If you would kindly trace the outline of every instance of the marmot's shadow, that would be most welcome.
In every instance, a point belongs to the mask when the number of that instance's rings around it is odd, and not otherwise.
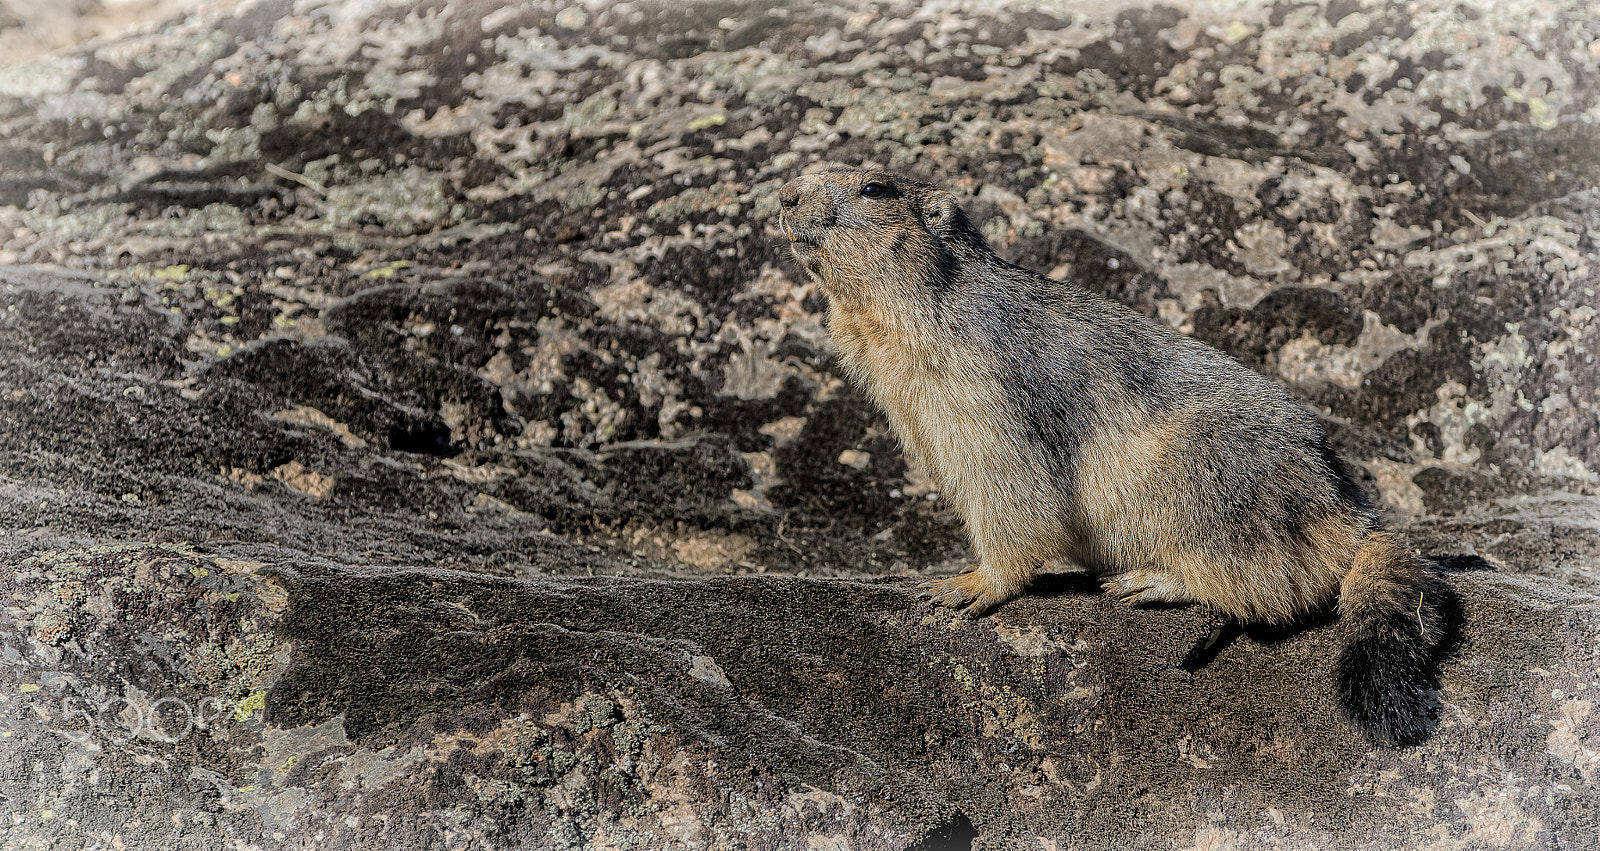
[[[1205,668],[1242,635],[1263,646],[1275,645],[1309,630],[1337,626],[1337,612],[1331,604],[1303,615],[1292,622],[1282,625],[1242,624],[1231,618],[1219,616],[1209,631],[1199,637],[1179,663],[1185,671],[1193,673]],[[1432,636],[1424,657],[1413,661],[1411,686],[1422,692],[1439,695],[1443,664],[1458,652],[1463,642],[1465,615],[1459,595],[1448,581],[1429,583],[1427,593],[1433,598],[1427,601],[1438,615],[1433,627],[1438,634]],[[1028,593],[1033,596],[1046,597],[1104,594],[1097,577],[1084,573],[1053,573],[1039,575],[1030,586]],[[1426,556],[1441,579],[1452,573],[1495,569],[1492,563],[1477,555]],[[1440,707],[1438,698],[1434,696],[1430,710],[1435,717]],[[1140,606],[1144,609],[1177,608],[1181,605]],[[1426,738],[1426,734],[1397,744],[1414,744]]]

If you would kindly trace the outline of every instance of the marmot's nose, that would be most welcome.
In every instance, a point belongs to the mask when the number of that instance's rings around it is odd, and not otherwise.
[[[790,182],[785,184],[778,192],[778,198],[781,206],[785,208],[790,208],[796,206],[800,201],[800,193],[794,182]]]

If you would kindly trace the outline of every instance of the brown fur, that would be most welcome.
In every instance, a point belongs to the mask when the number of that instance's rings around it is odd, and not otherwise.
[[[1021,592],[1047,554],[1039,546],[1058,529],[1048,484],[1037,473],[1037,463],[1014,442],[1015,427],[994,395],[994,382],[979,365],[983,359],[928,334],[914,323],[898,322],[885,314],[879,301],[841,299],[830,314],[830,331],[847,372],[861,384],[889,419],[892,429],[939,486],[944,497],[964,519],[983,570],[947,582],[965,598],[995,605]]]
[[[1345,669],[1371,666],[1391,634],[1417,659],[1419,640],[1393,626],[1402,602],[1428,592],[1427,566],[1375,528],[1374,516],[1326,445],[1313,419],[1276,386],[1220,353],[1076,287],[1014,267],[995,257],[947,192],[883,172],[843,169],[798,178],[780,190],[783,226],[798,259],[830,299],[829,328],[845,370],[885,413],[895,433],[927,470],[966,525],[979,565],[969,573],[928,583],[934,602],[980,613],[1019,594],[1045,562],[1069,561],[1104,577],[1106,588],[1133,603],[1201,602],[1244,622],[1284,624],[1320,607],[1338,593],[1341,610],[1379,644],[1361,644]],[[1416,705],[1395,714],[1377,698],[1389,685],[1364,683],[1351,673],[1346,684],[1374,736],[1402,740],[1428,717]],[[1418,666],[1388,666],[1398,677]]]
[[[1408,615],[1421,607],[1423,602],[1419,590],[1423,585],[1429,572],[1428,564],[1399,543],[1391,533],[1374,531],[1363,539],[1350,568],[1341,580],[1341,614],[1354,618],[1390,620]]]

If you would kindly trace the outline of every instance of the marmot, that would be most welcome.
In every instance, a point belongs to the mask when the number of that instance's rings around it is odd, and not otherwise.
[[[843,168],[799,177],[780,189],[781,226],[796,258],[829,298],[828,326],[844,369],[882,409],[901,443],[913,453],[963,519],[979,564],[971,572],[925,585],[934,602],[979,614],[1020,594],[1046,561],[1066,560],[1102,577],[1105,588],[1131,603],[1204,603],[1243,624],[1284,625],[1333,601],[1351,634],[1337,667],[1342,704],[1353,721],[1379,744],[1410,744],[1428,735],[1438,718],[1434,646],[1442,636],[1443,577],[1378,526],[1376,515],[1309,412],[1275,384],[1232,358],[1110,300],[1011,264],[996,256],[949,192],[884,171]]]

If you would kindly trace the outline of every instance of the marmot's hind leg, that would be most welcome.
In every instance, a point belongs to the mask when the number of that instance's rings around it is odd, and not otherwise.
[[[1134,569],[1117,574],[1104,580],[1102,587],[1109,593],[1117,596],[1130,605],[1177,604],[1201,602],[1183,583],[1177,575],[1169,572],[1140,569]]]

